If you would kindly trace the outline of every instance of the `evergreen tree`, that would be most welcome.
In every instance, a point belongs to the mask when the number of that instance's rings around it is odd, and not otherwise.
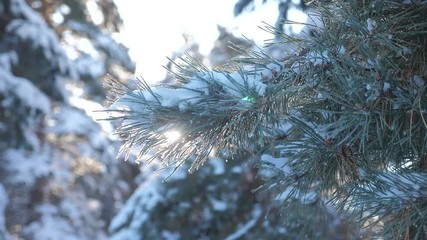
[[[268,213],[277,212],[278,206],[267,198],[260,199],[256,195],[252,194],[252,190],[260,185],[261,181],[256,178],[257,170],[254,166],[256,160],[246,161],[252,156],[244,154],[239,157],[235,156],[232,162],[222,158],[214,158],[203,168],[191,174],[185,171],[185,166],[173,174],[168,170],[159,172],[152,170],[159,166],[154,160],[151,165],[141,165],[141,174],[137,177],[139,186],[110,224],[109,229],[112,239],[236,239],[249,235],[255,238],[281,239],[286,236],[284,229],[276,215],[272,214],[267,218],[263,217]],[[226,58],[238,54],[227,46],[230,42],[234,44],[238,42],[250,45],[245,39],[235,37],[232,33],[219,26],[220,33],[211,52],[207,58],[198,52],[198,44],[192,40],[191,36],[184,35],[187,42],[182,51],[178,51],[172,59],[168,68],[171,74],[162,84],[171,83],[173,76],[181,61],[185,61],[182,56],[198,59],[215,68],[229,68],[223,63]],[[173,140],[179,132],[168,132],[169,137]]]
[[[0,6],[0,239],[106,239],[106,227],[116,211],[118,205],[133,188],[128,182],[120,180],[123,171],[129,171],[128,166],[117,162],[113,153],[118,146],[102,127],[93,118],[92,108],[101,109],[101,103],[105,96],[100,79],[107,72],[120,73],[124,78],[134,70],[134,66],[124,46],[113,40],[111,33],[117,31],[120,23],[113,1],[88,1],[66,0],[61,1],[29,0],[1,0]],[[102,22],[91,20],[87,5],[91,3],[96,5],[103,16]],[[132,179],[132,174],[124,173]]]
[[[239,161],[245,153],[258,160],[259,176],[264,182],[257,193],[270,199],[271,208],[279,204],[284,228],[282,234],[291,239],[345,239],[382,237],[386,239],[426,239],[427,190],[427,95],[426,91],[427,3],[415,1],[363,1],[349,0],[313,5],[321,24],[306,24],[312,34],[311,38],[287,35],[269,25],[264,29],[281,37],[266,45],[279,45],[289,49],[280,60],[263,51],[241,50],[245,54],[230,63],[236,71],[210,69],[187,57],[178,67],[175,84],[150,87],[143,81],[137,81],[137,89],[132,89],[115,80],[111,81],[109,86],[114,95],[113,104],[107,111],[111,114],[109,120],[122,123],[115,131],[124,142],[120,153],[127,155],[134,151],[138,152],[138,159],[147,162],[157,162],[179,174],[185,168],[194,175],[206,168],[205,164],[213,154],[230,162]],[[150,220],[146,208],[138,212]],[[131,226],[142,227],[128,218]],[[116,223],[113,230],[124,226]],[[170,138],[171,133],[178,133],[174,139]],[[181,193],[175,193],[165,197],[173,197]]]

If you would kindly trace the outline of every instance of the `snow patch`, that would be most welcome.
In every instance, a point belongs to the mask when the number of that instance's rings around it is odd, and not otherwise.
[[[181,110],[185,110],[189,106],[197,104],[201,100],[203,95],[208,95],[211,84],[216,83],[223,87],[228,94],[240,100],[250,97],[260,96],[264,95],[267,87],[263,82],[263,78],[270,77],[274,77],[273,71],[279,72],[281,66],[277,64],[269,64],[267,68],[262,70],[256,69],[247,69],[240,71],[231,73],[215,71],[215,70],[193,77],[186,84],[173,88],[166,86],[160,86],[152,87],[150,91],[137,89],[125,95],[118,99],[110,106],[109,110],[122,110],[144,111],[141,107],[147,102],[159,103],[164,107],[177,107]]]
[[[413,83],[416,87],[420,88],[424,86],[425,82],[425,80],[423,80],[419,75],[415,75],[410,78],[411,83]]]
[[[100,111],[104,109],[104,108],[100,103],[93,101],[85,99],[80,96],[73,94],[69,99],[69,103],[73,106],[84,111],[86,115],[90,117],[93,121],[100,125],[103,130],[109,134],[110,139],[117,139],[117,135],[113,135],[114,129],[111,123],[106,121],[97,121],[99,120],[108,118],[108,114],[104,111]]]
[[[209,163],[214,167],[213,174],[216,175],[220,175],[224,174],[225,170],[225,164],[223,159],[217,158],[213,158],[215,159],[211,159],[207,162]]]
[[[152,174],[150,178],[137,188],[128,200],[125,205],[117,215],[113,219],[109,227],[109,232],[114,234],[113,239],[133,239],[131,238],[127,238],[128,236],[132,236],[135,231],[138,237],[139,235],[140,226],[144,225],[145,221],[149,220],[150,212],[155,206],[164,200],[160,192],[161,192],[164,185],[162,185],[162,179],[159,174],[154,176]],[[120,228],[130,222],[131,222],[130,226],[124,229]],[[117,236],[126,236],[126,238],[120,238]],[[136,205],[139,208],[135,208]]]
[[[105,75],[106,69],[106,68],[103,61],[98,59],[99,58],[91,57],[87,56],[89,55],[84,55],[82,56],[77,58],[73,63],[77,71],[83,78],[88,76],[89,77],[93,79],[97,79]]]
[[[209,200],[214,210],[217,211],[223,212],[224,211],[227,209],[227,203],[223,201],[216,199],[212,197],[209,197]]]
[[[338,50],[338,53],[343,54],[345,54],[347,50],[343,45],[340,45],[337,50]]]
[[[52,51],[52,46],[57,46],[59,40],[53,31],[48,28],[45,24],[30,22],[26,20],[20,19],[13,19],[6,27],[6,32],[15,35],[19,36],[20,40],[28,42],[31,42],[31,47],[34,49],[42,49],[44,55],[47,59],[51,59],[56,54],[55,50],[59,50],[58,48],[54,48],[55,51]],[[40,34],[40,31],[43,31],[43,34]]]
[[[3,92],[7,96],[11,94],[15,94],[18,99],[23,102],[24,105],[32,109],[37,109],[41,111],[46,114],[50,112],[50,102],[47,96],[33,85],[31,82],[24,78],[14,76],[9,72],[1,68],[0,69],[0,92]],[[6,100],[0,102],[1,106],[7,107],[14,103]]]
[[[237,231],[227,237],[225,240],[235,240],[240,238],[245,234],[252,228],[255,226],[260,217],[262,213],[262,211],[261,207],[257,206],[253,209],[251,216],[253,218],[250,220],[242,226],[239,226]]]
[[[370,18],[368,18],[366,22],[367,22],[367,29],[370,35],[371,34],[372,34],[376,28],[377,26],[377,25],[376,21]]]
[[[420,189],[427,189],[427,186],[425,186],[425,182],[426,176],[420,173],[402,174],[397,174],[389,172],[379,175],[378,182],[384,186],[383,190],[376,191],[376,195],[381,198],[391,199],[395,198],[400,199],[411,200],[424,194]],[[422,187],[419,185],[423,185],[424,182],[424,186]]]
[[[75,229],[63,218],[58,215],[59,213],[57,207],[52,205],[45,204],[37,207],[37,212],[41,213],[41,217],[40,221],[34,222],[25,227],[23,231],[25,235],[31,236],[35,239],[50,239],[73,240],[77,240],[78,238],[75,234]]]
[[[46,176],[53,171],[50,166],[51,157],[48,151],[45,151],[37,153],[28,153],[23,150],[17,149],[7,149],[3,155],[7,163],[6,168],[9,172],[13,173],[10,178],[13,181],[24,183],[29,186],[33,186],[38,177]]]
[[[87,136],[93,147],[100,147],[104,146],[108,144],[107,140],[104,136],[103,133],[97,130],[101,127],[82,111],[78,109],[66,106],[62,106],[59,112],[54,114],[53,118],[56,122],[54,126],[50,130],[59,135],[72,134]]]
[[[270,155],[266,154],[264,154],[261,156],[261,160],[264,162],[270,163],[272,164],[277,168],[281,170],[286,174],[290,174],[292,173],[292,169],[288,166],[287,167],[288,161],[288,159],[286,158],[275,158]]]
[[[11,13],[15,16],[21,16],[30,21],[36,23],[41,24],[45,24],[44,20],[41,16],[40,14],[36,13],[28,6],[24,0],[13,0],[15,1],[11,1],[10,9]]]
[[[390,83],[386,82],[384,82],[383,89],[383,91],[388,91],[391,87]]]
[[[226,73],[224,72],[217,72],[213,71],[208,80],[215,81],[219,83],[226,88],[226,91],[230,94],[240,99],[244,97],[248,94],[256,92],[260,96],[264,95],[266,88],[266,84],[262,83],[261,74],[257,74],[250,76],[241,72]]]
[[[12,66],[17,64],[18,62],[18,54],[14,51],[10,51],[8,52],[2,52],[2,54],[0,54],[0,67],[4,68],[6,71],[7,72],[11,72],[11,70]]]
[[[163,230],[161,234],[164,239],[167,240],[178,240],[182,239],[181,235],[178,233],[165,230]]]

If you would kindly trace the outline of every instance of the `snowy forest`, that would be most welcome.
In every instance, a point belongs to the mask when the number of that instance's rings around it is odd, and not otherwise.
[[[111,239],[116,240],[157,239],[171,240],[190,239],[427,239],[427,2],[415,0],[382,0],[276,1],[278,10],[277,23],[259,28],[272,36],[261,46],[218,25],[218,37],[209,55],[205,56],[198,51],[198,43],[184,33],[185,46],[169,57],[166,79],[154,85],[134,75],[136,63],[131,59],[128,48],[114,38],[124,25],[114,0],[1,0],[0,8],[0,240],[30,239],[39,240]],[[257,11],[253,0],[237,0],[233,11],[236,17],[246,11]],[[308,15],[305,22],[295,22],[288,16],[296,9]],[[97,8],[103,17],[94,19],[88,9]],[[291,26],[302,26],[304,30],[296,34]]]

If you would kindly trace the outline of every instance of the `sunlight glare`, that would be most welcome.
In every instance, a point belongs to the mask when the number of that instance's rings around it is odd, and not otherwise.
[[[174,142],[180,139],[181,137],[181,133],[179,131],[175,130],[171,130],[166,132],[165,133],[164,135],[169,142]]]

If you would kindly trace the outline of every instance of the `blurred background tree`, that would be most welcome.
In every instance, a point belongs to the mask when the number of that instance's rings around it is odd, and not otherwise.
[[[125,47],[114,40],[112,33],[117,32],[122,23],[113,1],[96,1],[2,0],[0,4],[0,160],[0,196],[0,239],[105,239],[107,226],[122,202],[134,188],[133,175],[137,174],[137,170],[115,159],[116,143],[108,133],[110,125],[96,123],[93,110],[103,109],[101,104],[105,97],[101,80],[108,71],[125,79],[133,73],[135,67],[129,56]]]

